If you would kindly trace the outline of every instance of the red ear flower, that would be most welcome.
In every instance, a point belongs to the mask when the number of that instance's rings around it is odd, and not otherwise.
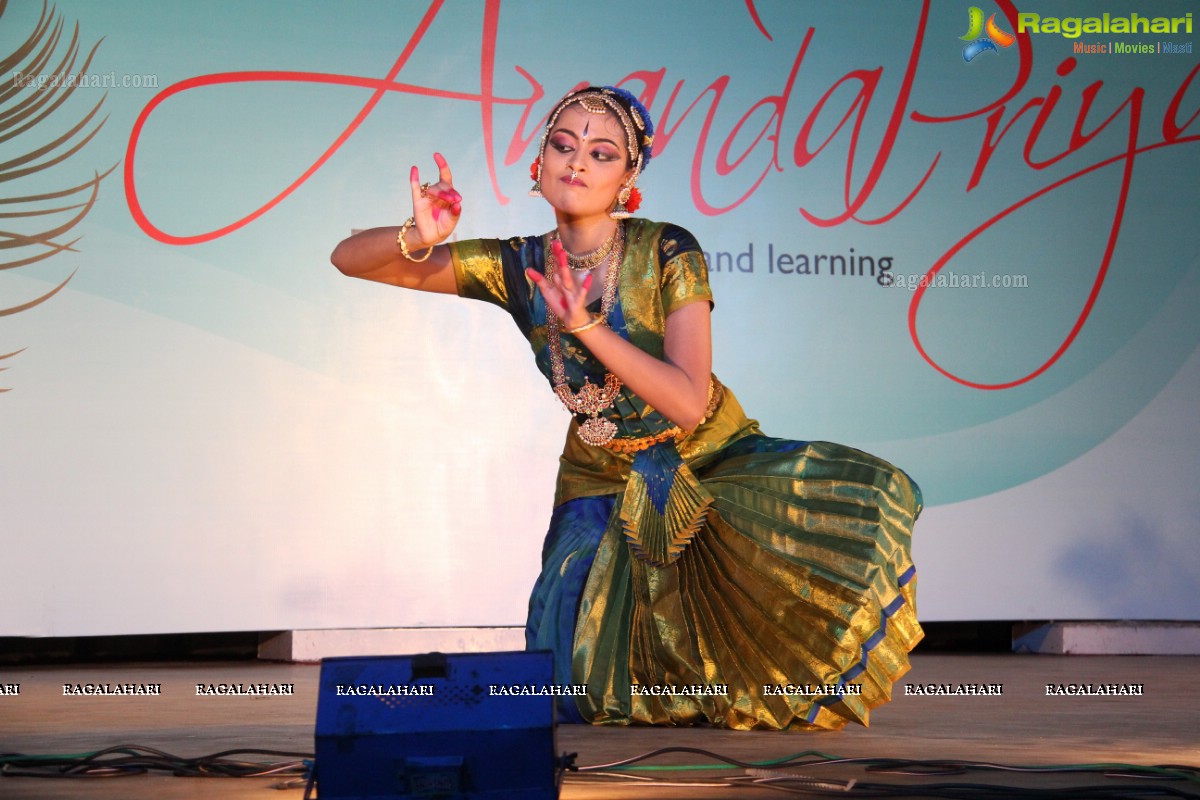
[[[630,191],[629,198],[626,202],[625,205],[626,210],[631,213],[637,211],[641,204],[642,200],[642,196],[640,191],[637,187],[633,187]]]
[[[531,163],[530,168],[530,179],[534,181],[538,181],[538,176],[540,164],[540,156]]]

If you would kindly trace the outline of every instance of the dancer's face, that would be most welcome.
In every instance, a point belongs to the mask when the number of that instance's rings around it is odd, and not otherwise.
[[[548,137],[542,164],[542,194],[558,211],[573,217],[583,217],[607,213],[613,208],[619,191],[633,173],[628,163],[625,128],[611,110],[601,114],[590,113],[578,104],[571,104],[559,114]]]

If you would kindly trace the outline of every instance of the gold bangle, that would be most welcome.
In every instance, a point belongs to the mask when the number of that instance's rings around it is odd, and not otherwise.
[[[401,226],[397,237],[397,244],[403,256],[412,263],[421,263],[428,259],[432,254],[433,250],[433,245],[429,246],[425,255],[420,258],[415,258],[409,254],[405,240],[405,236],[408,231],[415,223],[415,218],[410,216]]]
[[[566,329],[561,332],[574,335],[586,331],[604,322],[604,317],[599,314],[594,315],[590,321],[578,327],[570,329]]]

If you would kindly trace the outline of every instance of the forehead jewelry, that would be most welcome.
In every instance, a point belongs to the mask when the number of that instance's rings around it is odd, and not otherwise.
[[[560,101],[548,119],[539,144],[539,158],[534,190],[530,194],[540,193],[541,171],[540,155],[544,154],[548,137],[561,112],[575,103],[590,114],[601,115],[611,112],[616,115],[626,134],[626,150],[634,171],[634,182],[640,173],[644,162],[641,146],[650,147],[651,137],[643,136],[639,138],[639,129],[644,130],[644,122],[639,113],[634,119],[612,95],[612,92],[601,92],[573,93],[569,94]],[[639,124],[635,126],[635,118]]]
[[[605,114],[608,109],[608,105],[602,100],[595,95],[587,95],[578,101],[582,107],[591,114],[600,115]]]

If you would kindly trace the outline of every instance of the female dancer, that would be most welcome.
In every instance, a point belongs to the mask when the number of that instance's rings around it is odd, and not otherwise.
[[[838,728],[850,720],[867,724],[869,709],[889,700],[892,683],[908,670],[908,653],[922,636],[914,608],[915,575],[910,556],[911,529],[921,507],[920,491],[904,473],[882,460],[842,445],[767,438],[711,372],[710,293],[703,254],[695,239],[681,227],[630,217],[639,199],[635,184],[651,157],[653,129],[648,112],[631,93],[612,87],[590,87],[567,94],[550,113],[533,170],[534,190],[554,211],[554,228],[543,235],[439,244],[453,232],[463,208],[447,162],[438,154],[439,181],[423,185],[414,166],[410,174],[414,214],[402,226],[367,230],[339,243],[331,259],[345,275],[491,302],[507,310],[531,344],[536,362],[573,416],[561,461],[542,570],[529,603],[527,647],[554,651],[556,679],[587,689],[559,705],[564,719],[617,724],[709,724],[737,729]]]

